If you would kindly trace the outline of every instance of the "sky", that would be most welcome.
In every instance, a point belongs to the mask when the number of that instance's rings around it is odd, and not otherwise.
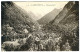
[[[23,9],[28,12],[32,12],[36,17],[37,18],[34,17],[35,20],[38,20],[39,19],[48,13],[56,8],[59,9],[64,7],[66,3],[67,5],[68,1],[62,2],[63,1],[58,1],[54,2],[56,1],[50,2],[51,1],[47,2],[48,1],[44,2],[14,2],[14,3]]]

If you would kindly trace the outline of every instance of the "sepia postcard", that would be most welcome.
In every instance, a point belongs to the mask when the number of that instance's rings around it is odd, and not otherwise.
[[[1,51],[79,51],[79,1],[1,1]]]

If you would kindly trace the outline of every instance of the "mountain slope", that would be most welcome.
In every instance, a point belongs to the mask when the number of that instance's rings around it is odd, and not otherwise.
[[[61,10],[62,9],[55,9],[53,10],[44,16],[40,19],[37,21],[41,24],[46,24],[53,20],[56,16]]]
[[[65,41],[68,40],[69,40],[70,45],[73,51],[74,49],[75,51],[79,50],[79,2],[77,1],[71,1],[67,3],[62,10],[55,18],[55,19],[50,22],[47,24],[45,25],[47,26],[44,26],[45,29],[51,31],[49,32],[53,31],[55,33],[59,33],[62,37],[62,41],[61,46],[62,48],[62,44],[65,44]],[[74,41],[74,39],[75,39],[75,40]],[[75,41],[76,41],[76,42],[75,43]]]
[[[51,23],[56,24],[60,22],[66,15],[66,14],[70,14],[67,12],[69,12],[72,7],[73,7],[75,3],[73,2],[68,2],[64,7],[62,11],[56,16],[54,20],[53,19]]]
[[[55,19],[50,22],[52,24],[58,25],[57,24],[61,27],[63,27],[69,30],[69,29],[73,29],[73,28],[78,26],[79,18],[79,8],[78,4],[79,6],[78,2],[68,2],[70,3],[66,4],[62,11],[57,15]]]
[[[37,22],[32,19],[27,12],[26,12],[21,8],[14,3],[12,2],[1,2],[1,23],[2,25],[1,24],[2,28],[3,31],[3,27],[8,24],[11,28],[12,26],[17,33],[18,30],[22,30],[21,31],[25,28],[29,31],[32,31],[33,26],[36,26],[36,29],[38,27],[37,24]]]

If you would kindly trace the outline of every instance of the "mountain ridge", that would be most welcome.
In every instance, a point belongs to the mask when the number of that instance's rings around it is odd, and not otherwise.
[[[45,15],[40,19],[37,21],[41,24],[46,24],[53,20],[56,16],[61,10],[62,9],[55,9],[57,8],[54,9],[50,12]]]

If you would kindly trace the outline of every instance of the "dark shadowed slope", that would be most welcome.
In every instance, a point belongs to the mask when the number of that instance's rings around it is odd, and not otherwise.
[[[27,28],[30,32],[31,30],[33,25],[37,27],[36,23],[37,25],[37,22],[32,19],[27,12],[26,12],[21,8],[17,6],[17,5],[12,2],[1,2],[1,22],[2,26],[1,24],[3,30],[3,26],[7,25],[8,23],[9,26],[14,28],[14,30],[20,30],[18,29],[23,30],[21,28]],[[26,27],[24,27],[24,26],[25,26]]]
[[[66,4],[62,11],[58,14],[54,20],[50,22],[52,24],[59,25],[59,26],[67,29],[70,30],[74,29],[78,27],[79,19],[79,3],[77,2],[68,2],[70,3]]]
[[[68,38],[70,45],[73,51],[74,49],[75,51],[79,50],[79,2],[78,1],[74,1],[74,2],[71,1],[69,2],[65,5],[63,9],[55,18],[55,19],[50,22],[45,26],[43,27],[47,30],[50,30],[50,33],[52,29],[54,33],[55,32],[61,34],[63,36],[62,39],[62,43],[63,45]],[[74,39],[75,39],[75,40],[74,41]],[[77,42],[74,42],[75,41]]]
[[[76,9],[74,9],[74,8],[78,7],[73,5],[76,5],[75,2],[68,2],[64,7],[62,11],[56,16],[54,20],[53,19],[51,23],[56,24],[60,22],[63,18],[65,18],[66,15],[67,17],[70,13],[71,12]],[[72,11],[72,9],[73,9],[73,10]]]

